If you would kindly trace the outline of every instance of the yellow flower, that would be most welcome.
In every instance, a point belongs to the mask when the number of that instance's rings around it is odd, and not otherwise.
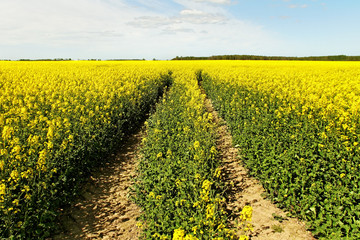
[[[191,234],[187,234],[184,239],[185,240],[199,240],[199,239]]]
[[[185,232],[182,228],[178,228],[180,229],[175,229],[174,232],[172,240],[184,240]]]
[[[211,181],[207,180],[204,180],[203,184],[202,185],[202,189],[206,191],[210,191],[209,190],[212,184]]]
[[[25,199],[30,200],[31,199],[31,195],[27,193],[25,196]]]
[[[52,139],[54,136],[54,126],[50,125],[48,129],[47,137],[48,139]]]
[[[16,206],[20,205],[19,204],[19,200],[17,199],[16,199],[12,201],[12,205],[13,204]]]
[[[10,178],[14,180],[16,183],[18,181],[19,173],[18,174],[17,170],[13,170],[10,175]]]
[[[201,146],[200,145],[199,141],[195,141],[194,144],[194,149],[197,149]]]
[[[209,204],[208,206],[207,204],[206,211],[206,218],[208,219],[213,217],[215,212],[215,205],[213,204]]]
[[[17,145],[12,149],[11,153],[15,153],[13,154],[18,155],[20,153],[21,149],[22,148],[18,145]]]
[[[251,223],[248,223],[244,229],[246,231],[254,231],[253,226]]]
[[[39,169],[43,171],[47,170],[46,169],[45,165],[46,163],[47,151],[48,150],[44,149],[43,150],[39,152],[39,155],[37,163],[37,169]]]
[[[154,238],[158,239],[162,236],[158,233],[155,233],[151,236]]]
[[[22,190],[20,191],[25,192],[26,192],[30,191],[30,187],[27,185],[26,184]]]
[[[4,170],[4,166],[5,164],[3,160],[1,160],[0,163],[0,170],[3,171]]]
[[[5,149],[0,149],[0,153],[1,155],[5,155],[9,152]]]
[[[216,169],[214,173],[214,177],[219,178],[221,174],[221,169],[220,168],[216,168]]]
[[[69,135],[68,138],[69,142],[72,142],[74,140],[74,136],[73,135]]]
[[[137,222],[136,225],[139,229],[142,229],[143,225],[142,222]]]
[[[6,187],[7,186],[3,183],[1,184],[0,185],[0,196],[3,195],[5,195]]]
[[[148,196],[150,198],[155,198],[155,193],[154,192],[150,192]]]
[[[216,154],[217,152],[216,147],[214,146],[212,146],[210,150],[211,155],[212,154]]]
[[[198,229],[198,226],[194,226],[193,228],[192,226],[192,230],[194,234],[196,234]]]
[[[249,240],[249,237],[245,235],[241,235],[239,239],[240,240]]]
[[[2,132],[2,136],[3,140],[7,140],[10,139],[12,134],[14,130],[13,128],[8,126],[4,126]]]
[[[245,206],[242,210],[240,214],[240,217],[242,221],[251,221],[252,217],[252,214],[253,210],[251,206]]]
[[[182,183],[181,180],[177,179],[176,179],[175,183],[177,187],[180,187]]]

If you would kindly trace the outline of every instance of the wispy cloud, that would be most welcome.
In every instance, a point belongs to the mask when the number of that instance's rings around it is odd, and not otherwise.
[[[145,28],[155,28],[159,27],[176,23],[175,21],[171,19],[166,17],[156,16],[141,16],[143,17],[138,17],[127,23],[128,25],[136,27]]]
[[[306,4],[301,4],[303,5],[296,4],[292,4],[287,6],[290,8],[306,8],[309,6]]]
[[[133,0],[130,4],[128,0],[63,0],[59,1],[43,0],[0,0],[0,15],[2,19],[0,23],[0,46],[1,58],[51,58],[59,56],[78,58],[152,58],[156,56],[160,58],[167,58],[178,55],[199,55],[226,54],[250,52],[255,53],[271,45],[273,49],[281,46],[281,42],[269,32],[263,29],[262,26],[238,19],[227,12],[225,5],[233,1],[227,0],[179,0],[167,1],[166,4],[159,0]]]
[[[174,19],[181,21],[187,22],[195,24],[213,24],[224,23],[228,20],[227,19],[226,17],[220,14],[205,13],[205,12],[199,10],[193,9],[185,9],[180,12],[180,17]]]
[[[191,9],[186,9],[181,11],[180,10],[180,15],[204,15],[204,12],[199,10]]]
[[[286,15],[282,16],[279,16],[279,18],[284,20],[292,18],[289,16],[284,16]]]
[[[177,25],[186,23],[195,24],[217,24],[224,23],[228,20],[226,17],[220,14],[214,14],[194,9],[182,9],[177,15],[169,17],[163,16],[144,16],[136,18],[129,22],[128,24],[135,27],[148,28],[155,28],[168,25]]]
[[[114,6],[111,2],[102,3],[94,0],[87,1],[83,0],[74,1],[70,0],[55,1],[33,0],[29,1],[19,0],[2,0],[0,4],[0,14],[4,20],[0,22],[0,28],[7,26],[11,27],[10,29],[1,31],[1,37],[2,43],[7,42],[35,42],[39,43],[43,42],[50,43],[58,36],[62,38],[68,37],[74,40],[78,37],[82,37],[89,34],[93,37],[102,37],[106,35],[116,34],[121,31],[120,27],[121,19],[118,15],[118,9],[124,9],[122,17],[127,18],[131,16],[135,12],[120,3],[122,1],[117,2],[118,6]]]
[[[180,33],[180,34],[185,33],[196,33],[194,29],[190,28],[188,28],[172,25],[174,26],[169,26],[163,29],[162,32],[164,34],[172,34],[172,35]]]

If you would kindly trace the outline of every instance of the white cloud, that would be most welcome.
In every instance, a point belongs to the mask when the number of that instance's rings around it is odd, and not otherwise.
[[[155,16],[144,16],[136,18],[132,21],[128,22],[128,24],[135,27],[146,28],[155,28],[160,27],[162,26],[176,23],[177,22],[167,17]]]
[[[180,10],[180,15],[204,15],[204,12],[198,10],[192,9],[186,9],[181,11]]]
[[[182,10],[180,13],[180,17],[176,18],[179,21],[183,22],[187,22],[195,24],[215,24],[224,23],[228,20],[227,19],[226,17],[220,14],[205,13],[205,12],[197,10],[191,9],[185,9],[187,10]]]
[[[129,22],[128,24],[135,27],[146,28],[156,28],[168,25],[177,25],[185,23],[196,24],[219,24],[224,23],[228,20],[226,17],[220,14],[207,13],[199,10],[193,9],[185,9],[180,11],[177,15],[168,17],[164,16],[144,16],[136,18]]]
[[[123,0],[63,0],[59,1],[51,0],[0,0],[0,15],[2,19],[0,23],[0,59],[11,58],[15,59],[24,58],[43,58],[70,57],[74,59],[81,58],[102,58],[106,59],[119,58],[169,58],[179,55],[201,55],[247,53],[261,53],[261,49],[266,49],[269,45],[273,50],[282,43],[260,26],[251,23],[238,20],[226,12],[220,3],[226,3],[231,1],[220,1],[173,0],[176,4],[168,11],[156,11],[147,6],[136,6]],[[165,8],[159,0],[152,0],[154,8]]]
[[[182,26],[171,25],[173,26],[169,26],[163,29],[162,33],[165,34],[176,34],[181,33],[179,34],[184,33],[196,33],[194,29],[190,28],[180,27]]]
[[[287,7],[292,8],[306,8],[309,6],[306,4],[300,5],[296,4],[292,4]]]
[[[127,11],[126,6],[118,3],[118,6],[111,5],[111,2],[105,4],[99,1],[93,0],[88,1],[84,0],[76,0],[78,1],[68,0],[57,1],[49,0],[2,0],[0,4],[0,14],[3,20],[0,23],[0,29],[4,29],[4,27],[11,27],[1,31],[0,38],[2,43],[15,43],[20,42],[22,43],[31,42],[51,44],[52,41],[56,39],[68,38],[76,41],[77,37],[83,38],[86,34],[91,38],[108,36],[112,34],[119,36],[122,31],[121,26],[121,17],[118,16],[116,9],[124,8],[122,17],[125,18],[131,17],[131,11]]]

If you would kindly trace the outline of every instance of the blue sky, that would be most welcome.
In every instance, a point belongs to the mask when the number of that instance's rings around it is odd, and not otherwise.
[[[0,0],[0,59],[40,58],[105,59],[121,58],[170,59],[176,56],[206,56],[228,54],[244,54],[282,56],[310,56],[347,54],[345,55],[360,55],[360,33],[358,25],[360,24],[360,1],[354,0],[185,0],[40,0]]]

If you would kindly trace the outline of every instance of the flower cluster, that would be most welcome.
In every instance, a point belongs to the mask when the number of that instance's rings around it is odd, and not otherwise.
[[[345,238],[356,239],[360,237],[359,213],[360,209],[359,203],[360,181],[359,147],[360,135],[359,121],[360,99],[360,64],[356,62],[334,62],[254,61],[224,61],[216,65],[204,64],[202,80],[204,88],[223,117],[229,125],[233,134],[234,143],[238,145],[245,162],[251,173],[260,179],[272,199],[282,207],[286,207],[294,214],[310,222],[315,235],[320,238],[339,239]]]
[[[0,238],[11,238],[15,236],[28,239],[41,237],[49,233],[49,227],[53,222],[57,207],[76,190],[75,186],[81,176],[90,171],[97,161],[119,141],[129,129],[133,128],[148,111],[162,93],[164,87],[171,83],[171,78],[166,69],[133,62],[122,63],[116,62],[99,63],[77,61],[79,62],[0,62],[0,223]]]
[[[185,67],[179,64],[179,69],[173,66],[174,83],[163,99],[156,107],[156,111],[147,122],[147,133],[142,152],[142,156],[139,166],[140,173],[134,188],[136,202],[143,210],[142,222],[146,225],[143,229],[143,239],[172,239],[181,240],[214,239],[230,239],[235,238],[235,232],[226,227],[227,223],[224,205],[225,200],[222,195],[224,191],[220,176],[219,161],[216,157],[215,136],[215,128],[211,114],[207,113],[204,106],[204,96],[197,85],[196,80],[195,69]],[[162,196],[158,200],[148,194],[153,192],[152,196]]]

